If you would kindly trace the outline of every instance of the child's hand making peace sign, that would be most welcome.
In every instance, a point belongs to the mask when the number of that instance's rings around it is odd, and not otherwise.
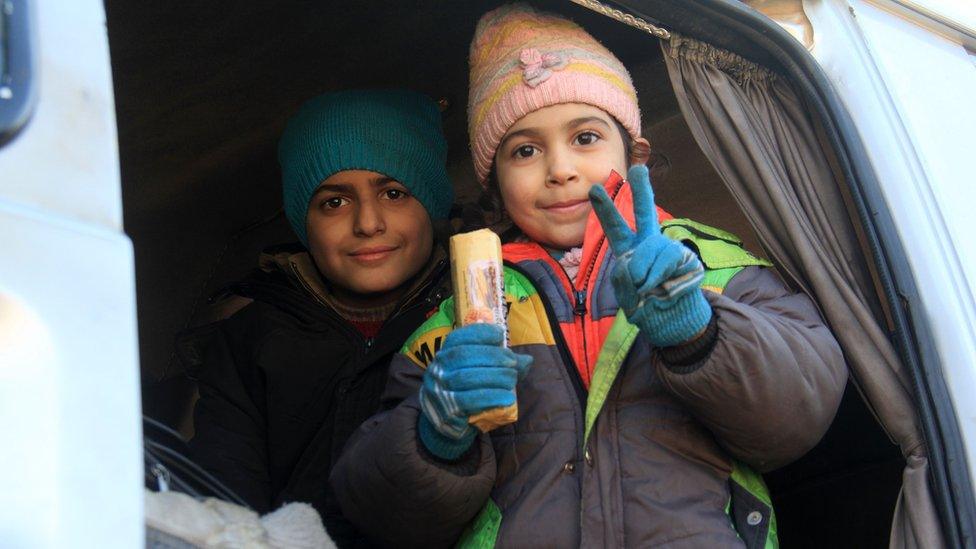
[[[704,274],[703,266],[694,252],[679,242],[670,239],[661,233],[647,167],[643,165],[635,165],[629,169],[627,178],[632,190],[637,233],[632,232],[601,184],[594,185],[589,192],[589,198],[617,259],[611,281],[618,301],[630,322],[638,326],[655,346],[662,347],[673,346],[690,341],[704,331],[712,317],[712,311],[699,286]]]

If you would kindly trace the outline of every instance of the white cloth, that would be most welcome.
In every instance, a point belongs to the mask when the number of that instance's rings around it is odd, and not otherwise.
[[[260,518],[255,512],[238,505],[210,498],[200,501],[179,492],[155,492],[146,490],[145,507],[146,525],[194,545],[206,548],[290,549],[326,549],[337,547],[326,532],[318,514],[312,507],[304,503],[290,503]]]

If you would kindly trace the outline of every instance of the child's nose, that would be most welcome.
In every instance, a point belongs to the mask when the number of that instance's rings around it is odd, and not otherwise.
[[[368,237],[385,231],[385,224],[382,209],[376,201],[362,201],[356,211],[356,217],[354,221],[354,233],[358,236]]]
[[[547,184],[552,185],[563,185],[575,182],[579,180],[579,176],[574,155],[567,151],[554,150],[550,153],[549,158],[547,180]]]

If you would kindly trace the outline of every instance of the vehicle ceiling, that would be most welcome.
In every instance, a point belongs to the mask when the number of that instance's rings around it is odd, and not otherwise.
[[[127,2],[105,1],[116,95],[125,227],[135,246],[142,366],[147,379],[162,378],[171,366],[173,335],[186,325],[202,297],[254,266],[257,252],[265,245],[294,239],[280,216],[255,228],[254,223],[273,217],[281,206],[276,142],[285,122],[302,101],[328,90],[361,87],[409,87],[450,102],[444,125],[450,145],[449,165],[461,199],[472,199],[478,194],[468,156],[465,114],[468,45],[478,17],[500,1],[339,2]],[[656,179],[659,201],[679,215],[728,219],[723,226],[739,232],[758,249],[740,213],[727,211],[730,199],[694,143],[678,111],[656,39],[564,1],[545,0],[533,4],[571,16],[616,53],[631,70],[640,96],[646,137],[671,160],[672,168]],[[688,203],[687,186],[694,185],[696,204]],[[702,196],[713,198],[704,207]]]

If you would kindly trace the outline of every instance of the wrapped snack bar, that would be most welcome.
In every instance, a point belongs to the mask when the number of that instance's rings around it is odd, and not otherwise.
[[[500,240],[495,233],[487,229],[454,235],[450,240],[452,280],[455,291],[455,316],[458,327],[480,322],[496,324],[507,332],[504,345],[508,344],[505,300],[503,286],[503,267]],[[489,410],[470,417],[469,422],[483,432],[514,422],[518,419],[518,409],[516,405]]]

